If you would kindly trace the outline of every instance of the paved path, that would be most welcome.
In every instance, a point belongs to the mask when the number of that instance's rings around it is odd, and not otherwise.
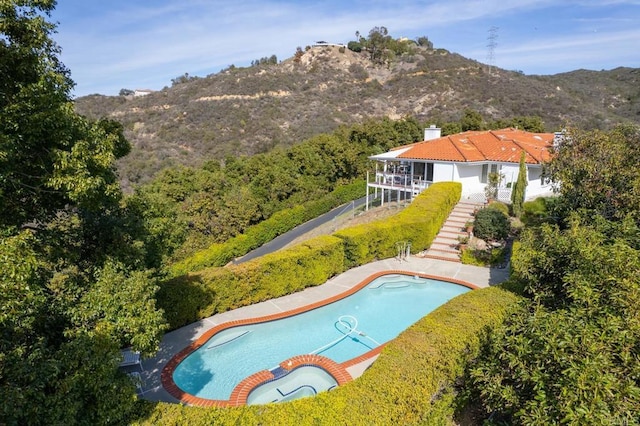
[[[361,198],[342,205],[318,217],[298,226],[295,228],[279,236],[257,248],[243,256],[238,258],[233,261],[234,264],[239,264],[279,250],[285,247],[299,237],[312,230],[324,224],[349,211],[351,211],[365,204],[366,197]],[[370,200],[374,198],[370,195]]]
[[[200,336],[215,325],[237,319],[258,317],[281,312],[308,305],[316,301],[322,300],[344,292],[376,272],[390,270],[401,270],[428,274],[445,278],[453,278],[469,282],[480,287],[485,287],[502,282],[508,278],[508,270],[478,267],[447,261],[411,256],[408,260],[387,259],[370,263],[347,271],[331,279],[323,285],[306,289],[297,293],[212,316],[166,334],[161,342],[159,351],[155,357],[142,361],[142,395],[147,399],[155,401],[178,402],[162,388],[160,380],[161,371],[167,362],[179,351],[196,340]],[[358,377],[373,360],[357,365],[348,370],[353,377]]]

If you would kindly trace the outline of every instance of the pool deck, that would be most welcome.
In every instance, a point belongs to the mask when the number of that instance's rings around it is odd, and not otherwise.
[[[159,350],[156,356],[142,361],[142,371],[136,367],[127,367],[132,371],[139,371],[142,379],[142,390],[138,394],[147,400],[180,403],[177,399],[170,395],[161,385],[161,372],[169,360],[182,349],[198,339],[205,332],[215,326],[229,321],[266,316],[284,312],[330,298],[346,291],[374,273],[391,270],[400,270],[465,281],[482,288],[505,281],[508,277],[508,270],[473,266],[448,261],[411,256],[408,260],[400,260],[393,258],[374,262],[351,269],[331,279],[322,285],[305,289],[300,292],[215,315],[196,322],[165,334],[160,344]],[[367,361],[348,368],[349,373],[355,378],[360,376],[375,359],[371,359]]]

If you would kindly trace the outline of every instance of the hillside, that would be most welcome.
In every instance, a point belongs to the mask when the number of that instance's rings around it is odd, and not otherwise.
[[[457,121],[466,107],[481,113],[487,121],[518,116],[541,116],[548,131],[557,130],[568,122],[586,128],[608,128],[621,121],[640,122],[640,69],[620,68],[610,71],[578,71],[550,76],[527,76],[518,72],[495,69],[489,74],[487,66],[443,49],[416,48],[412,54],[399,57],[389,66],[374,65],[365,54],[334,47],[313,47],[298,58],[290,58],[276,65],[262,65],[243,68],[233,67],[203,78],[186,76],[173,80],[173,86],[143,97],[104,96],[94,95],[76,99],[77,112],[92,118],[109,117],[122,123],[133,146],[132,153],[119,162],[120,173],[125,187],[145,181],[156,171],[173,164],[199,164],[204,158],[223,158],[228,155],[249,155],[267,151],[277,146],[289,146],[318,133],[331,131],[340,125],[364,122],[367,118],[387,116],[394,119],[410,114],[423,123]]]

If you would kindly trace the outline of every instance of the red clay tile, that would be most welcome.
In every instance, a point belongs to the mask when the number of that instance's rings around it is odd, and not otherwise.
[[[550,149],[553,145],[554,133],[533,133],[511,128],[498,130],[488,131],[469,131],[426,141],[416,143],[396,148],[398,149],[410,147],[397,158],[424,160],[460,162],[481,162],[485,161],[519,163],[521,152],[525,151],[525,162],[529,164],[539,164],[550,159]]]

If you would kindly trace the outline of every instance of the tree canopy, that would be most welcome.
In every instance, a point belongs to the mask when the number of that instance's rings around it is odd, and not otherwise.
[[[636,424],[640,407],[640,232],[638,220],[638,171],[640,164],[638,153],[638,128],[623,126],[609,132],[572,130],[564,135],[551,166],[553,179],[560,185],[560,198],[553,203],[552,222],[526,228],[515,247],[512,258],[512,281],[525,297],[519,308],[501,328],[488,333],[483,351],[469,369],[471,395],[495,421],[510,424]]]
[[[356,41],[350,41],[346,46],[351,50],[355,52],[360,52],[364,49],[368,54],[370,60],[374,63],[382,65],[391,63],[395,57],[411,52],[411,46],[415,43],[405,39],[396,39],[389,35],[388,29],[384,26],[376,26],[370,30],[367,37],[361,36],[360,32],[356,30]]]
[[[596,130],[589,132],[571,128],[561,138],[549,170],[561,193],[566,209],[600,215],[609,220],[620,220],[629,214],[640,224],[640,175],[637,170],[640,164],[640,128],[628,125],[620,125],[608,132]]]
[[[128,152],[129,146],[118,123],[107,120],[91,122],[76,114],[69,94],[73,84],[66,69],[58,60],[59,49],[50,38],[55,26],[46,20],[55,5],[54,1],[16,1],[2,1],[0,8],[0,198],[0,260],[0,419],[8,424],[69,423],[102,424],[120,422],[133,405],[135,389],[130,379],[117,370],[121,348],[128,345],[148,355],[156,350],[164,325],[162,313],[155,309],[155,277],[145,268],[148,258],[141,243],[144,230],[130,210],[124,208],[115,170],[115,160]]]

